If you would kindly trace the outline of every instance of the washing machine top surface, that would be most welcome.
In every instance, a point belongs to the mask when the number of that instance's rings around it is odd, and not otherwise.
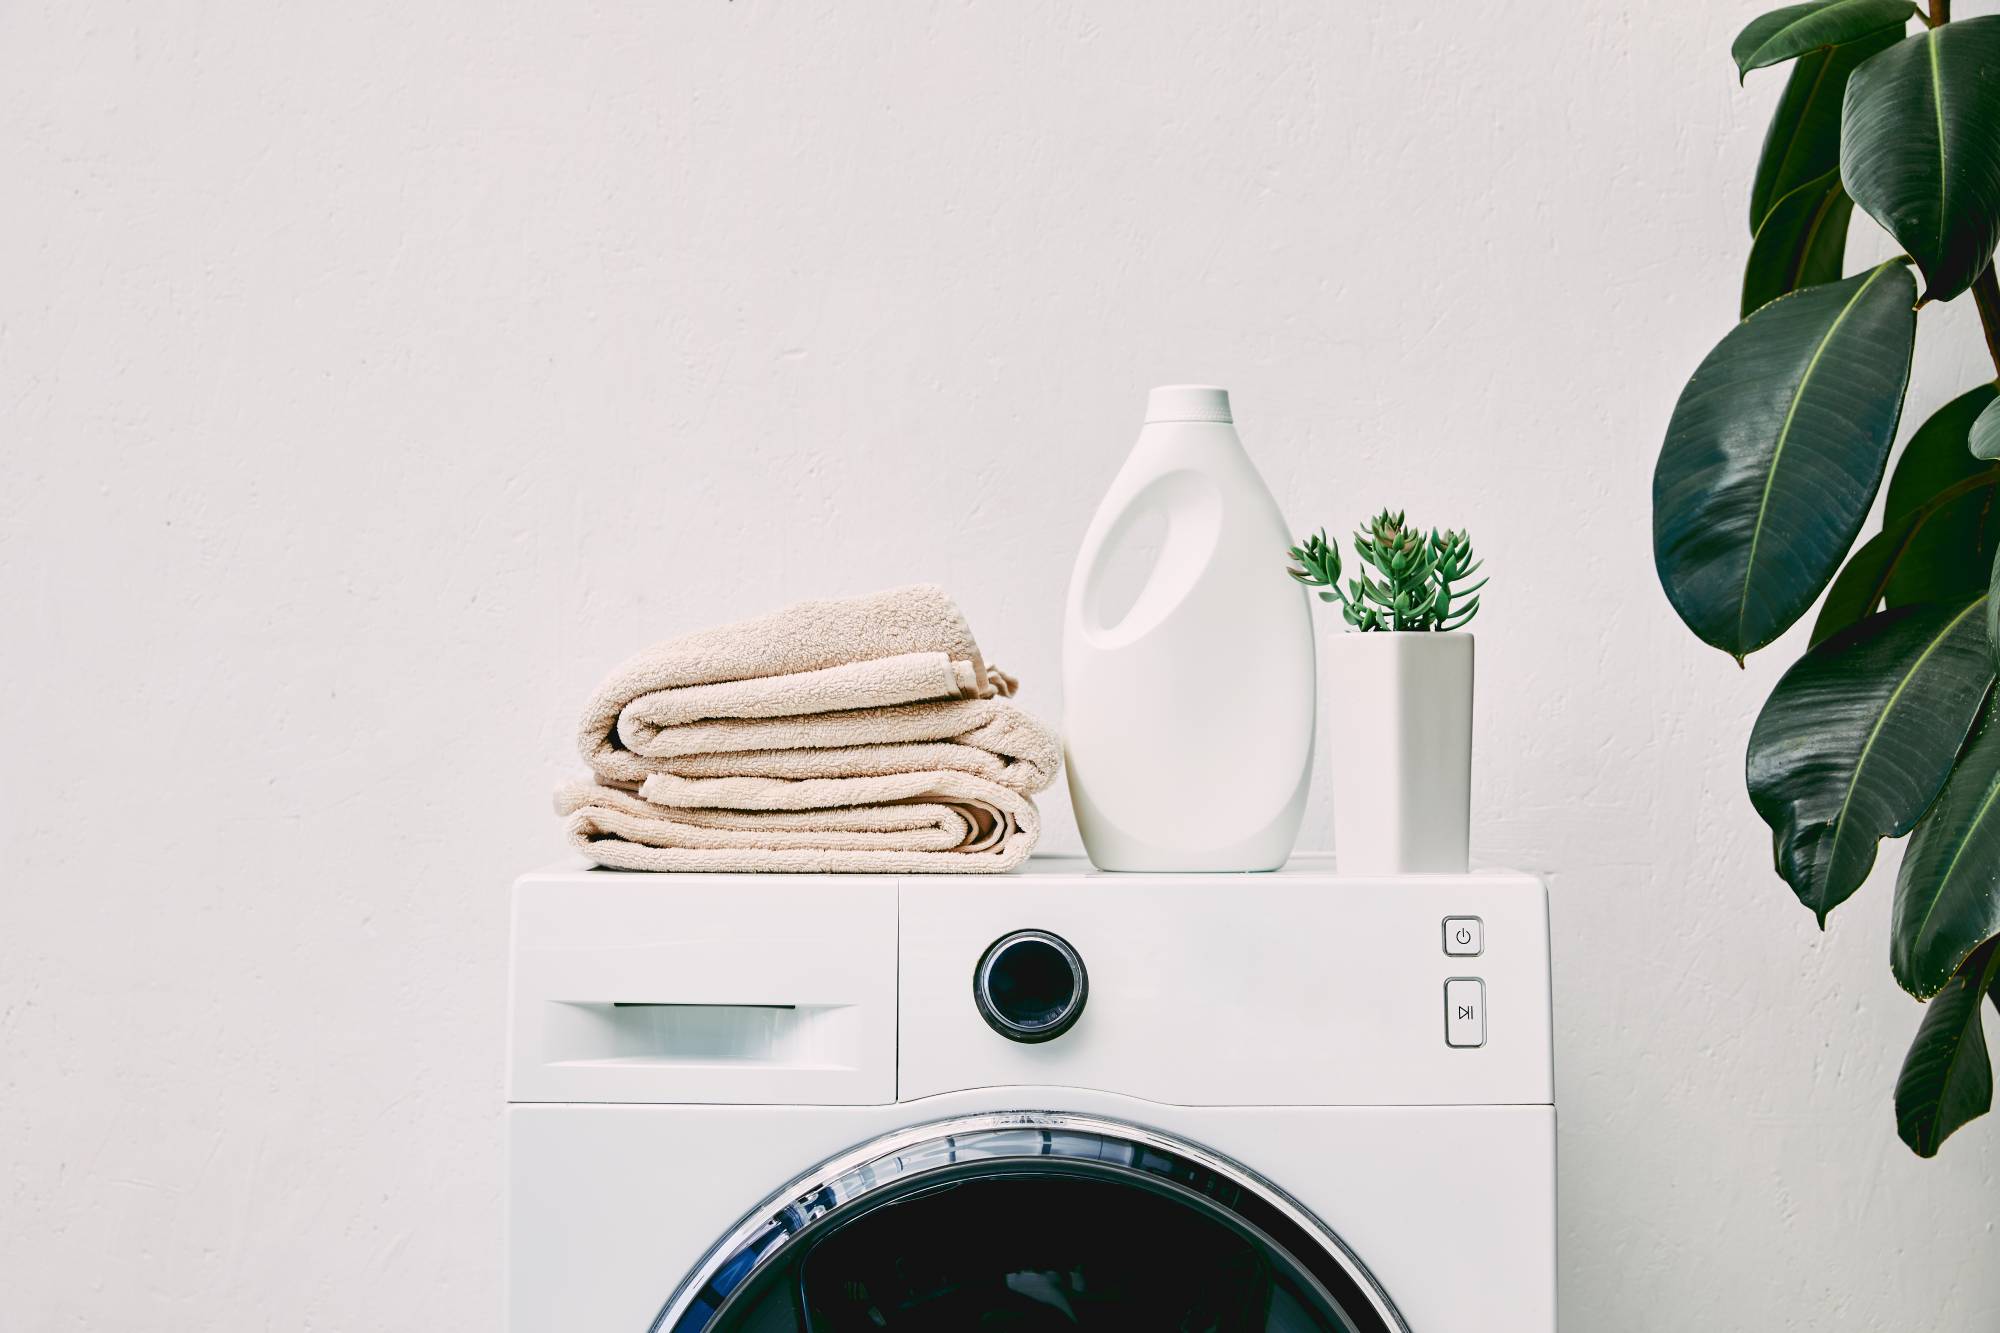
[[[1314,857],[1268,874],[1107,874],[1078,858],[1048,857],[1013,875],[808,876],[662,875],[562,868],[522,877],[515,889],[509,1095],[513,1102],[810,1105],[888,1104],[995,1086],[1072,1087],[1182,1106],[1550,1105],[1553,1098],[1546,891],[1538,878],[1520,872],[1348,878]]]

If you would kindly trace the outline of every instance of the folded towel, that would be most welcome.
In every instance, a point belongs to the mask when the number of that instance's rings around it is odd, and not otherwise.
[[[1045,725],[1003,698],[961,699],[765,719],[714,719],[657,729],[630,748],[608,744],[595,748],[589,756],[600,779],[633,787],[656,773],[694,778],[741,776],[783,778],[864,777],[898,773],[952,770],[975,774],[1027,794],[1045,790],[1056,778],[1061,760],[1058,739]]]
[[[596,864],[614,868],[655,871],[858,873],[1004,872],[1020,864],[1039,837],[1039,815],[1032,801],[1017,790],[968,773],[943,771],[795,780],[760,777],[684,778],[660,773],[647,778],[639,794],[597,782],[577,782],[558,791],[556,805],[572,842]]]
[[[1008,701],[1016,682],[986,663],[961,613],[940,587],[919,585],[861,597],[800,603],[762,617],[683,636],[642,653],[615,671],[587,707],[578,743],[596,778],[560,790],[556,805],[571,839],[599,865],[648,870],[791,871],[1004,871],[1020,863],[1039,836],[1039,817],[1029,796],[1053,783],[1060,763],[1059,742],[1048,728]]]
[[[682,636],[641,653],[616,670],[587,707],[578,741],[592,768],[618,781],[619,752],[653,753],[663,731],[720,719],[777,719],[937,700],[984,699],[1012,694],[1014,681],[986,664],[959,609],[937,585],[916,585],[854,598],[800,602],[767,615]],[[737,744],[740,749],[785,749],[781,744]]]

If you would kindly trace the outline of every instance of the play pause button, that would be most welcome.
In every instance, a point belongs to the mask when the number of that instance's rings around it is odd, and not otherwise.
[[[1486,1038],[1486,1018],[1483,980],[1475,978],[1452,978],[1445,983],[1446,1045],[1456,1048],[1475,1048],[1483,1046]]]

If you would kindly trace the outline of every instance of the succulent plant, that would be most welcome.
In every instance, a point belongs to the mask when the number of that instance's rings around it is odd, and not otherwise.
[[[1478,612],[1484,579],[1466,583],[1484,562],[1475,559],[1467,531],[1432,530],[1427,534],[1407,522],[1406,513],[1384,510],[1356,532],[1352,541],[1363,567],[1341,587],[1343,564],[1337,543],[1327,540],[1324,528],[1287,550],[1293,562],[1286,571],[1298,582],[1317,589],[1322,601],[1339,603],[1348,624],[1361,631],[1448,631],[1464,627]]]

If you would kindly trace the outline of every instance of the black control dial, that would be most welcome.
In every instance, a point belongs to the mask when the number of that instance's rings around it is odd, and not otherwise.
[[[1009,1040],[1027,1043],[1045,1042],[1061,1035],[1074,1026],[1084,1009],[1088,991],[1088,976],[1080,955],[1064,938],[1043,930],[1020,930],[996,940],[981,957],[974,973],[974,997],[980,1014],[989,1026]]]

